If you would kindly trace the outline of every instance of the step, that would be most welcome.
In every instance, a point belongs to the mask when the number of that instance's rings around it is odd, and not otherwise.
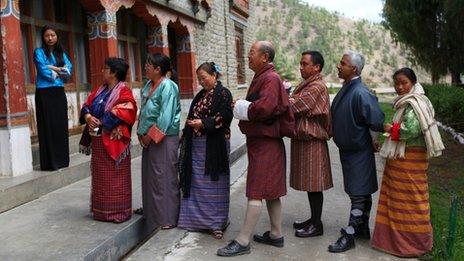
[[[147,227],[141,216],[133,215],[130,221],[119,224],[94,221],[89,210],[90,178],[86,178],[68,186],[61,188],[32,201],[0,214],[0,235],[2,235],[2,244],[0,244],[0,260],[116,260],[124,256],[132,249],[154,232],[152,228]],[[132,158],[132,183],[133,209],[141,207],[141,157]],[[244,137],[241,145],[237,146],[232,150],[231,154],[238,150],[245,151]],[[246,168],[246,164],[241,161],[243,157],[236,162],[242,165],[241,169]],[[230,167],[234,174],[237,170],[238,166],[235,164]],[[85,170],[89,171],[88,165]]]
[[[80,139],[80,135],[70,136],[70,151],[74,152],[70,157],[70,167],[54,171],[45,171],[35,170],[29,173],[15,177],[0,177],[0,213],[8,210],[28,202],[48,193],[83,179],[89,177],[90,156],[77,153],[78,143]],[[241,155],[246,153],[246,146],[241,146],[243,142],[243,135],[241,134],[237,124],[238,121],[234,119],[231,126],[231,131],[232,135],[230,161],[233,162]],[[134,131],[132,136],[131,153],[132,159],[141,155],[142,150],[138,143],[137,138]],[[32,153],[38,158],[38,147]],[[185,122],[186,115],[182,115],[182,121]]]
[[[90,156],[77,153],[70,156],[70,166],[56,171],[43,171],[35,170],[29,173],[15,177],[4,177],[0,178],[0,213],[8,210],[28,202],[55,190],[63,187],[83,179],[89,177],[90,173]],[[131,154],[132,158],[140,156],[142,150],[139,145],[133,143],[131,146]]]

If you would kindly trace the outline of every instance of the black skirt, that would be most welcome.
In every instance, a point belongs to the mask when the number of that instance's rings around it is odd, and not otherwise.
[[[38,135],[40,152],[40,166],[41,170],[55,170],[69,166],[69,140],[68,123],[67,100],[63,87],[50,87],[48,88],[40,88],[36,89],[35,98]]]

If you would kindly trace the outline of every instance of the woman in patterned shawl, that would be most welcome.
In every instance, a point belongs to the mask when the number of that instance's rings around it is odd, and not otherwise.
[[[233,116],[232,107],[232,96],[229,90],[218,81],[220,70],[218,66],[211,62],[200,65],[196,71],[199,82],[204,88],[197,94],[192,102],[183,134],[183,141],[181,149],[180,172],[181,187],[183,194],[179,219],[179,227],[192,231],[203,230],[212,233],[214,237],[218,239],[222,238],[223,232],[228,224],[230,180],[229,158],[230,140],[230,126]]]
[[[105,83],[100,87],[91,92],[81,111],[80,122],[86,125],[80,143],[81,152],[88,154],[92,151],[91,164],[92,185],[91,190],[91,209],[94,219],[102,221],[111,221],[117,223],[123,222],[130,219],[132,211],[131,176],[131,161],[130,152],[131,130],[136,118],[137,108],[131,89],[124,82],[129,66],[122,58],[107,58],[103,72]]]

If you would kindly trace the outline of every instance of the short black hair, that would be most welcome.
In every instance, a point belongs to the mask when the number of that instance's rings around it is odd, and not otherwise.
[[[417,82],[417,78],[415,73],[411,68],[405,67],[396,71],[393,75],[393,79],[394,81],[396,77],[401,74],[407,77],[412,83],[412,84],[416,84]]]
[[[312,63],[315,65],[320,65],[320,72],[321,72],[324,66],[324,59],[321,53],[317,51],[313,51],[310,50],[302,52],[302,56],[306,55],[310,55]]]
[[[259,46],[259,51],[263,53],[268,55],[269,61],[269,62],[273,62],[275,55],[275,50],[271,43],[265,42],[261,42]]]
[[[171,70],[171,62],[169,57],[161,53],[151,53],[147,55],[147,59],[146,62],[154,66],[154,68],[160,67],[161,73],[164,77],[168,71]]]
[[[221,75],[216,69],[216,64],[213,62],[203,62],[196,70],[197,73],[200,70],[202,70],[206,72],[210,75],[215,75],[218,80]]]
[[[109,67],[111,73],[115,73],[116,74],[116,78],[120,81],[125,81],[129,67],[128,63],[123,59],[121,58],[114,57],[110,57],[105,60],[105,65]]]

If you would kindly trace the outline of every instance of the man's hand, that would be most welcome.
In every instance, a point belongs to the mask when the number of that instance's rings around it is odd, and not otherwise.
[[[378,140],[376,140],[372,142],[373,146],[374,152],[379,152],[380,148],[380,144]]]
[[[385,124],[384,125],[384,132],[391,133],[392,125],[387,123]]]

